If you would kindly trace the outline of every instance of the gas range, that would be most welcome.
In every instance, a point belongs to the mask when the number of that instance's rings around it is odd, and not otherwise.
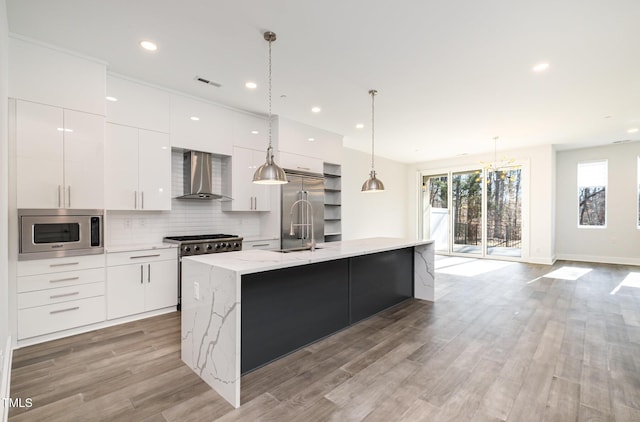
[[[220,234],[210,234],[206,235],[170,236],[164,238],[164,242],[179,244],[179,257],[206,254],[237,251],[242,250],[242,242],[243,238],[236,235]]]

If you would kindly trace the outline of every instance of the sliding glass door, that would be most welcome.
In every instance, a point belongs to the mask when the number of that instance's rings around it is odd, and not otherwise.
[[[482,229],[483,225],[482,218],[482,175],[480,170],[474,171],[452,173],[452,195],[453,223],[453,239],[452,251],[457,253],[472,254],[482,254]]]
[[[521,257],[522,221],[522,183],[521,176],[522,172],[519,167],[514,167],[495,172],[488,172],[487,195],[487,255],[517,257]]]
[[[440,175],[424,176],[422,182],[423,195],[422,212],[426,223],[422,225],[424,231],[422,235],[423,239],[430,239],[434,240],[436,252],[449,252],[449,229],[448,184],[449,177],[446,173]]]
[[[449,172],[422,176],[422,202],[421,206],[422,224],[422,238],[434,240],[436,252],[460,255],[521,257],[522,229],[522,171],[520,166],[512,166],[495,172],[479,169]]]

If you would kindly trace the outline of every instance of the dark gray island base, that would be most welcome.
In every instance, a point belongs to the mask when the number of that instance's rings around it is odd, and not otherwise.
[[[434,297],[434,242],[389,238],[371,238],[324,244],[321,250],[286,253],[255,250],[187,257],[182,263],[181,357],[183,361],[209,385],[234,406],[239,408],[241,375],[360,321],[411,297],[432,301]]]
[[[413,296],[414,285],[413,262],[414,248],[396,250],[258,273],[242,275],[241,298],[241,373],[244,374],[289,353],[336,332]]]

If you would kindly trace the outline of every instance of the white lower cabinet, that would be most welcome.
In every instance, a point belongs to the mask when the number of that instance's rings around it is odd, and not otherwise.
[[[17,339],[21,340],[105,321],[105,307],[104,254],[83,257],[61,258],[18,262],[17,273]]]
[[[113,319],[177,305],[177,248],[135,251],[111,253],[107,254],[107,319]]]

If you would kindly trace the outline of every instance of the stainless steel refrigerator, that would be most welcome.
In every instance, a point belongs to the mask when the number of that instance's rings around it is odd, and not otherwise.
[[[306,246],[311,240],[311,218],[313,222],[313,236],[316,243],[324,242],[324,180],[322,176],[305,175],[287,172],[287,178],[289,183],[282,185],[282,195],[281,202],[282,208],[281,231],[281,249],[288,249]],[[305,200],[309,203],[303,201],[295,203],[300,200]],[[291,235],[292,228],[295,234]]]

